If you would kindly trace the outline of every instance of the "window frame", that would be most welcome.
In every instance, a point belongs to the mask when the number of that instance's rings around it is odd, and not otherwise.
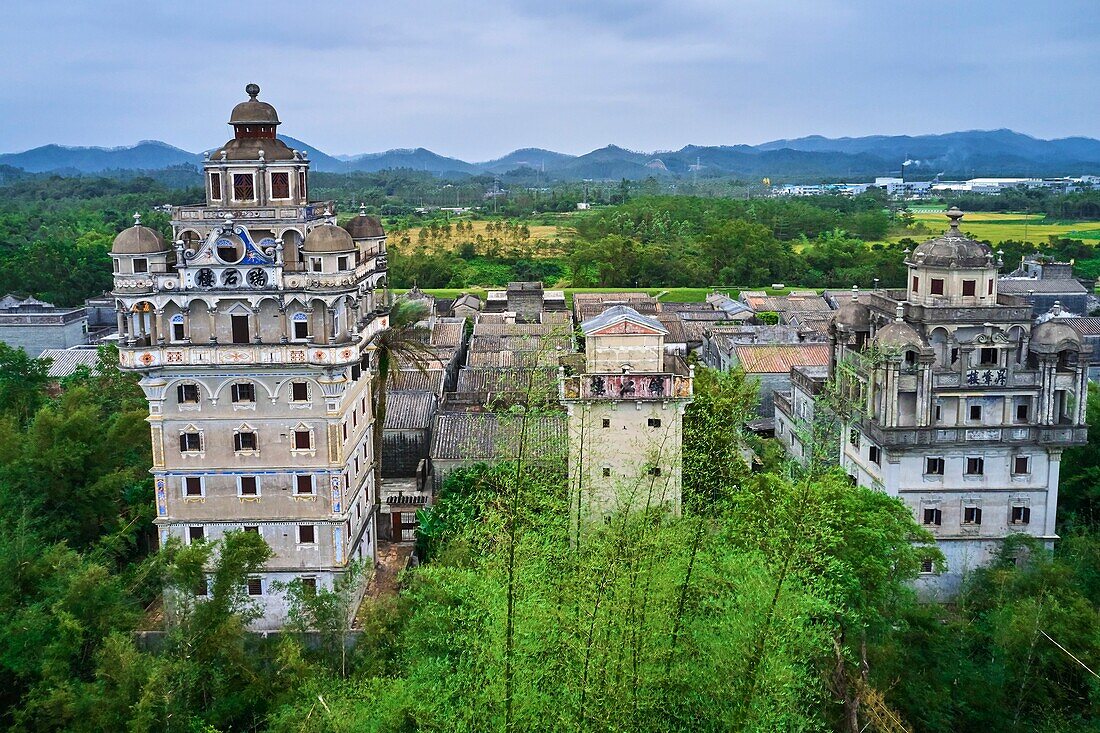
[[[199,454],[203,452],[203,435],[202,431],[195,429],[185,429],[179,432],[180,441],[179,445],[181,454],[188,455]],[[196,447],[192,448],[187,445],[192,437],[195,439]]]
[[[257,432],[249,426],[234,430],[234,453],[239,454],[258,454],[259,452]],[[251,436],[251,447],[245,447],[245,436]]]
[[[982,507],[977,504],[964,504],[961,523],[965,526],[980,526],[982,523]]]
[[[304,380],[292,380],[290,384],[290,397],[289,402],[297,404],[305,404],[312,401],[312,391],[310,383]],[[295,397],[295,392],[298,387],[300,387],[305,390],[305,397],[301,399]]]
[[[294,474],[294,496],[316,496],[316,484],[314,474]],[[308,491],[302,491],[303,484],[303,480],[308,481]]]
[[[262,578],[255,576],[251,576],[246,581],[246,589],[247,595],[257,597],[263,595],[263,587]]]
[[[984,476],[984,457],[978,456],[968,456],[966,459],[966,476]],[[972,470],[972,468],[976,468],[978,470]]]
[[[318,532],[316,524],[298,524],[296,532],[296,544],[314,546],[318,544],[317,539]],[[304,533],[308,533],[309,539],[303,539]]]
[[[1011,470],[1013,476],[1026,476],[1031,474],[1031,455],[1013,455]],[[1023,460],[1024,470],[1019,470],[1019,464]]]
[[[231,385],[231,400],[233,404],[256,404],[256,387],[255,383],[247,381],[235,382]],[[248,394],[246,399],[241,397],[242,388]]]
[[[962,297],[976,297],[977,289],[977,281],[972,279],[964,279],[962,282]]]
[[[213,201],[222,201],[222,194],[221,173],[218,171],[210,171],[208,177],[210,195],[210,199]]]
[[[945,287],[945,280],[942,278],[930,278],[930,295],[944,295]]]
[[[184,499],[205,498],[205,480],[203,475],[196,476],[181,476],[181,492]],[[198,493],[190,493],[191,485],[192,480],[197,481],[198,489]]]
[[[1030,525],[1030,506],[1026,504],[1014,503],[1010,506],[1009,519],[1009,524],[1015,526]]]
[[[237,492],[239,497],[257,497],[261,496],[260,476],[249,474],[251,475],[241,475],[237,476]],[[244,485],[246,480],[251,480],[252,484],[252,493],[244,491]]]
[[[198,405],[200,402],[200,394],[198,384],[192,382],[177,384],[177,404],[182,405]],[[194,399],[188,399],[187,396],[192,389],[194,394]]]
[[[255,173],[232,173],[232,179],[233,183],[232,200],[241,202],[256,201]],[[246,189],[250,195],[246,198],[237,194]],[[243,184],[245,179],[247,179],[247,185]]]
[[[291,195],[291,190],[289,172],[281,171],[271,171],[269,177],[269,184],[270,198],[278,200],[288,200],[293,197]],[[285,182],[285,189],[282,191],[277,191],[276,181],[278,176]],[[285,195],[279,195],[277,194],[285,192]]]
[[[925,467],[924,476],[943,476],[945,472],[945,459],[942,457],[936,457],[926,457],[925,462]],[[931,470],[934,468],[938,468],[938,470]],[[934,461],[937,465],[932,465]]]
[[[922,521],[922,526],[942,526],[942,509],[938,506],[927,506],[923,508]]]

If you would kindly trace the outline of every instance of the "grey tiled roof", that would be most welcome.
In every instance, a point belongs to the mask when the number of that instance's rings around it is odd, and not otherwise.
[[[94,348],[73,348],[69,349],[45,349],[38,358],[43,359],[50,358],[52,362],[48,370],[48,376],[56,378],[66,377],[73,374],[79,366],[85,366],[92,370],[98,362],[98,350]]]
[[[438,394],[442,392],[445,373],[442,369],[429,369],[423,372],[413,368],[403,369],[396,374],[391,376],[389,390],[411,390],[430,391]]]
[[[633,308],[625,305],[612,305],[600,314],[581,323],[580,328],[585,334],[604,328],[621,321],[628,320],[658,331],[667,332],[667,328],[656,318],[643,315]]]
[[[430,454],[433,460],[487,461],[512,459],[521,456],[533,462],[564,461],[567,455],[567,418],[563,412],[543,412],[531,413],[526,416],[509,414],[503,416],[492,413],[441,413],[435,416]],[[526,439],[524,446],[519,443],[521,430]]]
[[[456,319],[448,318],[441,318],[436,320],[431,332],[430,343],[434,346],[448,346],[455,347],[461,345],[464,335],[465,320],[460,318]]]
[[[408,430],[429,429],[432,419],[438,400],[434,393],[426,391],[402,390],[389,390],[386,396],[386,414],[384,430]]]
[[[1075,294],[1086,294],[1087,290],[1077,279],[1046,279],[1024,278],[1001,278],[998,283],[998,288],[1002,293],[1026,296],[1030,290],[1036,293]]]
[[[456,391],[462,393],[482,393],[487,394],[525,392],[530,389],[540,393],[545,391],[548,395],[552,389],[556,395],[557,369],[552,367],[532,368],[508,367],[504,368],[492,367],[464,367],[459,371]]]

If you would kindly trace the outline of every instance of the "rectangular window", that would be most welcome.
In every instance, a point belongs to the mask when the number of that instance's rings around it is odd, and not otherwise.
[[[944,473],[945,463],[943,457],[930,457],[926,459],[925,474],[942,476]]]
[[[249,344],[249,317],[245,315],[231,315],[232,344]]]
[[[603,418],[602,421],[602,427],[605,428],[610,428],[611,422],[609,418]]]
[[[195,595],[201,597],[205,597],[209,595],[209,586],[207,578],[204,576],[199,580],[195,590]]]
[[[611,471],[610,467],[603,467],[602,470],[602,476],[606,478],[611,476]]]
[[[942,405],[938,403],[934,405],[934,422],[938,423],[942,421]]]
[[[987,285],[987,294],[992,296],[994,288],[994,279],[989,279]]]
[[[185,496],[194,497],[203,496],[203,486],[201,477],[188,476],[184,478],[184,484]]]
[[[942,511],[936,507],[925,507],[923,513],[923,524],[935,526],[940,526],[942,522]]]
[[[849,444],[857,448],[860,446],[860,434],[858,430],[852,429],[849,434]]]
[[[177,386],[177,394],[178,402],[184,404],[197,404],[199,400],[198,386],[194,384],[185,384]]]
[[[188,542],[194,542],[201,541],[205,539],[204,527],[200,526],[190,526],[188,529]]]
[[[181,453],[198,452],[202,451],[201,444],[201,435],[197,432],[185,432],[180,435],[180,449]]]
[[[295,449],[304,450],[312,449],[312,443],[311,432],[307,430],[296,430],[294,433],[294,445]]]
[[[303,201],[308,199],[307,180],[306,173],[303,171],[299,171],[298,176],[298,195]]]
[[[317,579],[314,577],[302,577],[301,580],[303,591],[307,596],[312,596],[316,595],[317,589]]]
[[[148,260],[145,258],[135,258],[133,261],[133,272],[139,274],[148,272]]]
[[[258,496],[258,484],[256,476],[241,476],[239,480],[240,492],[241,496]]]
[[[868,452],[869,460],[877,465],[881,465],[881,449],[877,446],[870,446]]]
[[[648,474],[655,477],[661,475],[661,468],[657,466],[654,466],[649,468]]]
[[[255,384],[248,382],[243,383],[236,383],[231,386],[232,400],[235,403],[251,403],[255,402]]]
[[[295,493],[299,495],[312,495],[314,492],[313,479],[311,475],[297,475],[295,478]]]
[[[259,535],[260,531],[259,526],[253,525],[247,525],[242,527],[242,530],[246,533],[256,534]]]
[[[998,362],[998,358],[997,349],[993,348],[981,348],[979,354],[980,364],[985,365],[996,365]]]
[[[970,404],[968,410],[969,408],[969,420],[974,421],[980,421],[982,418],[982,405],[978,404]]]
[[[934,572],[934,564],[932,559],[926,559],[921,560],[921,573],[928,574]]]
[[[298,525],[298,544],[315,544],[315,525]]]
[[[919,289],[919,276],[912,276],[912,290],[915,294]]]
[[[310,257],[310,271],[317,273],[323,273],[323,259],[319,257]]]
[[[1017,505],[1011,507],[1011,516],[1010,518],[1011,524],[1029,524],[1030,520],[1030,508],[1026,506]]]
[[[219,200],[222,198],[221,187],[221,174],[218,172],[211,172],[209,176],[210,186],[210,198],[213,200]]]
[[[309,390],[307,382],[297,381],[292,382],[291,391],[291,401],[296,402],[305,402],[309,400]]]
[[[251,451],[256,451],[258,443],[256,433],[254,432],[237,432],[234,436],[234,447],[236,452]]]
[[[247,591],[249,596],[258,596],[262,595],[262,582],[260,578],[256,577],[248,578],[247,585]]]
[[[1018,455],[1013,457],[1013,466],[1012,473],[1018,475],[1025,475],[1030,473],[1030,456]]]
[[[289,174],[285,172],[273,172],[271,175],[271,197],[275,199],[290,199]]]
[[[944,280],[939,278],[932,278],[930,282],[930,293],[933,295],[943,295],[944,291]]]
[[[984,474],[984,458],[978,457],[967,457],[966,472],[967,475],[980,476]]]
[[[1017,421],[1026,422],[1029,416],[1029,405],[1026,403],[1020,403],[1016,405],[1015,417]]]
[[[962,295],[965,296],[971,296],[971,297],[976,295],[976,280],[963,280],[962,285]]]
[[[304,340],[308,338],[308,321],[294,321],[293,326],[293,334],[295,339],[300,340]]]
[[[233,174],[233,180],[234,184],[233,195],[234,200],[239,201],[251,201],[255,199],[254,188],[254,179],[253,174]]]
[[[338,265],[337,269],[340,271],[345,271],[349,269],[349,258],[346,256],[339,256],[338,259]]]
[[[972,525],[980,525],[982,520],[982,511],[980,507],[974,506],[965,506],[963,512],[963,524]]]
[[[648,426],[652,428],[660,428],[662,424],[662,420],[659,418],[649,418],[647,422]]]
[[[181,342],[185,340],[185,332],[183,323],[172,323],[172,337],[174,341]]]

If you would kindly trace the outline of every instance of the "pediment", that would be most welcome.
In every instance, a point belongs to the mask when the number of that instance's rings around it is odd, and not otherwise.
[[[601,328],[588,334],[588,336],[621,335],[649,335],[656,336],[663,335],[661,331],[656,330],[643,324],[632,321],[628,319],[625,319]]]

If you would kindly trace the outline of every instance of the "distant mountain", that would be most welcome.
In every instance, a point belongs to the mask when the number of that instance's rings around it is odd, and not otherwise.
[[[517,169],[528,168],[536,171],[553,170],[576,158],[575,156],[538,148],[523,148],[496,159],[474,164],[479,168],[493,173],[502,174],[511,172]]]
[[[35,173],[57,171],[81,173],[95,173],[107,170],[147,170],[160,169],[184,163],[197,163],[201,159],[194,154],[160,141],[148,140],[129,146],[111,148],[97,147],[74,147],[51,144],[18,153],[0,154],[0,165],[8,165]]]
[[[755,147],[761,150],[790,150],[869,155],[891,164],[892,170],[899,171],[903,161],[912,160],[906,171],[912,173],[943,172],[947,175],[1044,175],[1077,173],[1086,169],[1094,171],[1100,166],[1100,141],[1083,137],[1043,140],[1005,129],[986,131],[968,131],[934,135],[908,136],[874,136],[832,139],[816,136],[768,142]]]
[[[391,169],[407,169],[427,172],[439,175],[452,174],[476,174],[482,172],[477,166],[460,160],[439,155],[423,147],[413,149],[394,149],[379,153],[362,154],[344,161],[341,165],[346,166],[341,170],[374,172]]]
[[[445,177],[480,175],[508,175],[521,179],[535,173],[553,180],[601,180],[702,177],[812,181],[828,179],[866,180],[879,175],[898,175],[905,160],[907,176],[926,180],[941,173],[946,179],[980,176],[1050,176],[1100,173],[1100,140],[1081,137],[1043,140],[1008,130],[954,132],[940,135],[847,137],[834,139],[817,136],[777,140],[759,145],[709,146],[688,145],[676,151],[638,152],[611,145],[577,156],[536,148],[520,149],[488,162],[470,163],[422,148],[390,150],[378,153],[333,156],[292,137],[280,136],[291,148],[307,151],[315,171],[340,173],[408,169]],[[114,148],[44,146],[20,153],[0,154],[0,165],[31,172],[98,173],[123,170],[157,170],[181,164],[199,165],[203,157],[157,141],[144,141],[133,146]]]

